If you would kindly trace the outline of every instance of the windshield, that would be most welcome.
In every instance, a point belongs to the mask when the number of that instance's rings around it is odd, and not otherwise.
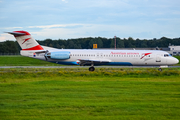
[[[164,54],[164,57],[168,57],[172,55],[169,54]]]

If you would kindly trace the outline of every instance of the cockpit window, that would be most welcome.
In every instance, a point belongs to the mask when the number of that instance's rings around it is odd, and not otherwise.
[[[171,55],[169,54],[164,54],[164,57],[169,57]]]

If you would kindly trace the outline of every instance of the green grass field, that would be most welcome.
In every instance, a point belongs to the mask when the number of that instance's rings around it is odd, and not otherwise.
[[[18,55],[16,56],[0,56],[0,66],[61,66],[58,64],[52,63],[45,61],[32,58],[22,56]]]
[[[170,120],[168,119],[176,120],[180,120],[180,68],[166,68],[161,72],[156,69],[158,68],[96,68],[96,72],[89,72],[87,68],[45,68],[47,69],[39,68],[0,68],[0,120],[20,120],[24,119],[29,120],[33,119],[38,120],[46,119],[69,120],[82,120],[86,119],[93,120],[95,119],[100,120],[111,120],[115,119],[130,120]],[[51,63],[31,58],[19,56],[0,56],[0,66],[49,66],[58,65]]]
[[[24,119],[28,120],[32,119],[39,120],[45,119],[78,120],[95,120],[93,119],[102,120],[115,120],[119,119],[128,120],[170,120],[168,119],[176,120],[180,119],[180,69],[166,69],[162,72],[160,72],[155,69],[150,69],[146,68],[136,69],[125,68],[117,69],[105,69],[99,68],[94,72],[89,72],[88,70],[76,68],[72,69],[63,68],[45,69],[34,69],[19,68],[15,69],[0,69],[0,120],[8,120],[13,119],[20,120]]]

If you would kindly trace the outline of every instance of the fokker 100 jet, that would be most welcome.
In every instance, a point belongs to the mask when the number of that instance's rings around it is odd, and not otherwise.
[[[90,65],[89,70],[89,71],[93,71],[95,70],[94,66],[99,65],[119,65],[138,66],[159,66],[161,71],[161,67],[171,65],[178,64],[179,60],[173,57],[168,53],[164,51],[156,50],[107,50],[87,49],[59,49],[43,46],[38,44],[38,43],[31,35],[31,34],[25,31],[15,31],[13,32],[6,32],[13,35],[15,35],[14,36],[22,49],[20,52],[21,55],[51,62],[59,64],[72,65],[78,65],[82,66],[86,65]]]

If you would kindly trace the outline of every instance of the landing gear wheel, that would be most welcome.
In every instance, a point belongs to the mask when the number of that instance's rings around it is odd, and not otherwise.
[[[93,67],[89,67],[89,71],[94,71],[96,69]]]
[[[161,73],[162,69],[161,68],[158,69]]]

